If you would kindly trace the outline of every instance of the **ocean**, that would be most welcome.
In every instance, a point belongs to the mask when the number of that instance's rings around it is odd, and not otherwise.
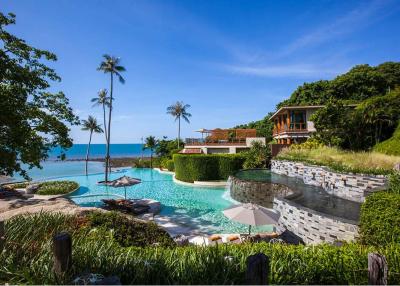
[[[133,144],[110,144],[110,157],[114,158],[127,157],[142,157],[140,156],[149,157],[150,155],[150,150],[147,149],[143,150],[143,144],[131,143]],[[71,148],[64,151],[66,155],[66,159],[84,159],[86,155],[87,144],[74,144]],[[89,158],[102,158],[105,156],[106,148],[106,144],[91,144]],[[59,157],[62,151],[60,147],[56,147],[51,150],[49,154],[49,160],[57,160]]]

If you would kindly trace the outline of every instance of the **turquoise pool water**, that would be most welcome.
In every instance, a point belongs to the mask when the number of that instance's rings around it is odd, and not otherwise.
[[[222,188],[209,188],[193,187],[174,183],[171,175],[159,173],[158,171],[149,169],[134,169],[132,168],[119,171],[111,174],[111,179],[117,178],[123,175],[140,178],[143,183],[127,188],[127,197],[132,198],[148,198],[160,201],[162,205],[162,209],[160,215],[170,217],[174,222],[204,233],[233,233],[240,232],[244,233],[248,231],[248,226],[233,222],[227,219],[221,211],[235,203],[229,196],[229,192]],[[63,177],[63,179],[73,180],[81,185],[80,189],[71,195],[71,199],[76,203],[82,206],[100,206],[102,198],[115,198],[124,196],[124,189],[96,185],[96,182],[102,180],[104,176],[103,174],[93,174],[88,176],[75,176]],[[254,231],[267,230],[271,230],[272,226],[266,226],[262,227],[254,228]]]

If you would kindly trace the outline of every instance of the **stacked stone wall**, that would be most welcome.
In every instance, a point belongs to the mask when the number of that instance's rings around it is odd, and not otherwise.
[[[329,194],[356,202],[364,202],[366,196],[373,192],[385,189],[387,186],[387,179],[384,175],[373,176],[369,175],[349,174],[334,172],[325,167],[309,165],[299,162],[272,160],[271,163],[271,171],[278,174],[301,178],[303,179],[304,183],[321,187],[325,189]]]

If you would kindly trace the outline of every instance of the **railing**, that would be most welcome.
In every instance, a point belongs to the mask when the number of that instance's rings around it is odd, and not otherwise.
[[[237,145],[241,145],[245,146],[246,144],[246,139],[244,138],[235,138],[227,140],[216,140],[197,138],[186,138],[185,141],[185,145],[188,146],[200,146],[213,145],[217,145],[224,146],[222,145],[228,146]]]
[[[284,133],[297,132],[308,132],[307,126],[306,123],[292,123],[288,126],[285,126],[281,128],[274,128],[273,131],[273,135],[276,135]]]

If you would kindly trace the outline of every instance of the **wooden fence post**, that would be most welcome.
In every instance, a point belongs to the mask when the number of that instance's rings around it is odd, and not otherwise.
[[[246,262],[247,264],[247,268],[246,272],[245,283],[249,285],[266,285],[267,283],[268,274],[269,266],[269,260],[268,258],[265,254],[261,253],[257,253],[259,254],[252,255],[248,257]]]
[[[3,220],[0,220],[0,250],[2,250],[5,244],[5,224]]]
[[[54,265],[54,271],[58,276],[62,275],[70,269],[72,265],[72,240],[70,234],[66,233],[67,232],[63,232],[58,234],[53,237],[53,243]]]
[[[382,255],[377,253],[369,253],[368,256],[368,284],[373,285],[387,285],[388,271],[388,267],[386,258]]]

